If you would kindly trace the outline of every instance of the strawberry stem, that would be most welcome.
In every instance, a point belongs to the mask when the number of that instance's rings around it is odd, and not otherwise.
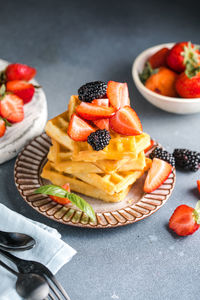
[[[159,69],[154,69],[152,68],[150,63],[148,61],[145,65],[143,70],[142,73],[139,74],[140,79],[143,84],[145,84],[146,80],[152,75],[157,73]]]
[[[0,88],[0,95],[3,96],[4,95],[6,91],[6,87],[5,84],[2,84]]]
[[[11,127],[12,125],[6,118],[0,117],[0,120],[3,120],[5,123],[6,127]]]
[[[0,100],[2,100],[5,95],[6,91],[6,87],[5,84],[2,84],[0,88]]]
[[[2,84],[6,82],[6,78],[5,71],[1,71],[0,74],[0,83]]]
[[[199,49],[199,47],[195,45],[196,46],[192,46],[191,41],[190,43],[189,41],[187,46],[184,46],[184,51],[180,54],[184,57],[184,61],[183,62],[185,65],[186,66],[185,73],[188,77],[189,78],[191,78],[195,76],[199,71],[200,73],[200,65],[199,67],[200,56],[197,50]]]
[[[198,201],[195,207],[193,214],[195,220],[197,224],[200,224],[200,201]]]

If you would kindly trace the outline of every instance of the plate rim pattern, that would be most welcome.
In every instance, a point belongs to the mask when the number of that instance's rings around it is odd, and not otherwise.
[[[152,193],[144,194],[139,201],[123,208],[105,212],[96,212],[97,222],[95,223],[91,222],[87,216],[82,212],[71,207],[65,207],[56,203],[47,196],[33,193],[33,191],[41,185],[41,179],[39,175],[41,168],[45,161],[51,144],[50,138],[44,133],[43,133],[30,141],[19,154],[16,160],[14,170],[14,177],[16,186],[23,199],[34,209],[48,218],[63,224],[79,227],[90,228],[110,228],[128,225],[139,221],[151,215],[161,208],[168,200],[174,188],[176,179],[176,173],[174,168],[168,179],[157,190]],[[162,146],[156,142],[148,152],[151,152],[157,145]]]

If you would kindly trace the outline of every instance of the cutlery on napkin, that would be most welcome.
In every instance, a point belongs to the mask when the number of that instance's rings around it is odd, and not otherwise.
[[[43,264],[54,274],[76,254],[75,250],[67,244],[61,240],[61,236],[58,231],[52,228],[40,223],[31,220],[9,209],[5,205],[0,204],[0,229],[4,231],[12,231],[24,233],[31,235],[36,241],[36,246],[31,250],[20,253],[15,254],[15,255],[24,259],[37,261]],[[15,279],[14,275],[10,274],[5,270],[1,268],[0,271],[0,283],[1,281],[0,290],[1,300],[11,300],[9,299],[22,300],[17,294],[15,290]],[[4,260],[6,259],[0,254],[1,259]],[[8,263],[13,266],[10,262]]]

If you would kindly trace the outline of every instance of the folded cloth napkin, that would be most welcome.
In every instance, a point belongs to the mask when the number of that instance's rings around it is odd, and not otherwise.
[[[21,252],[16,252],[13,254],[24,259],[33,260],[43,263],[47,268],[49,268],[52,272],[54,274],[66,263],[76,254],[76,251],[67,244],[61,240],[61,236],[58,231],[52,228],[40,223],[31,220],[9,209],[5,205],[0,204],[0,230],[4,231],[15,232],[19,232],[31,235],[36,241],[36,246],[32,249],[27,251]],[[15,290],[16,277],[0,266],[0,300],[19,300],[21,299]],[[0,259],[6,263],[13,267],[13,264],[11,263],[0,254]]]

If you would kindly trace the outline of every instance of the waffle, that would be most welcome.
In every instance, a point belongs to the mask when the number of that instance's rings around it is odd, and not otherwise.
[[[71,159],[72,155],[72,150],[71,152],[69,148],[64,147],[53,139],[51,139],[52,141],[52,146],[51,146],[47,157],[48,159],[49,160],[55,163],[59,163],[60,162],[64,163],[66,161]]]
[[[135,182],[142,175],[142,171],[134,171],[114,172],[110,173],[112,174],[102,173],[88,173],[86,169],[85,171],[85,173],[83,168],[82,173],[79,169],[75,172],[73,169],[73,173],[67,173],[73,175],[83,181],[96,187],[97,188],[102,190],[109,194],[119,193],[122,190]],[[50,164],[53,169],[57,169],[55,165],[55,164],[50,162]],[[69,167],[67,172],[71,171]],[[68,174],[64,172],[63,172],[63,174]],[[60,170],[59,171],[62,173]]]
[[[72,140],[67,134],[67,130],[69,123],[67,120],[68,120],[68,111],[67,111],[48,121],[45,128],[47,135],[56,141],[63,146],[72,151],[73,151],[74,145],[73,147],[74,142]]]
[[[98,160],[110,159],[111,160],[120,160],[126,158],[135,159],[139,153],[149,146],[150,142],[150,136],[146,133],[136,136],[122,136],[115,133],[111,133],[111,139],[109,145],[100,151],[94,151],[90,145],[86,142],[74,142],[67,134],[69,115],[71,116],[75,109],[77,101],[79,101],[76,96],[72,96],[70,102],[69,106],[69,110],[50,120],[47,123],[45,130],[48,135],[62,146],[72,151],[72,159],[75,161],[83,161],[94,162]]]
[[[53,183],[58,185],[62,185],[67,182],[70,183],[71,190],[96,198],[106,201],[113,202],[118,202],[123,200],[133,184],[150,166],[151,160],[145,158],[144,149],[150,145],[150,139],[149,135],[145,133],[135,136],[124,136],[110,131],[111,137],[110,144],[100,151],[96,151],[86,142],[75,142],[68,136],[67,131],[70,119],[80,101],[77,96],[72,96],[69,103],[68,110],[56,117],[48,121],[45,129],[47,134],[51,137],[52,143],[48,155],[48,161],[43,170],[41,176],[49,180]]]
[[[45,129],[47,135],[69,150],[73,150],[74,148],[74,141],[67,135],[67,131],[70,119],[75,110],[75,107],[81,102],[79,101],[78,96],[72,95],[69,102],[68,109],[68,110],[52,119],[47,122]]]
[[[66,148],[62,146],[54,140],[52,140],[52,145],[49,152],[48,156],[48,160],[52,162],[56,163],[56,169],[59,171],[64,171],[68,172],[68,168],[72,169],[72,172],[78,170],[81,172],[84,170],[89,173],[101,173],[103,172],[110,173],[117,170],[120,171],[139,170],[143,170],[145,166],[145,156],[144,151],[139,153],[137,158],[133,159],[125,158],[121,160],[99,160],[92,163],[88,162],[76,161],[72,161],[72,152]]]
[[[106,159],[113,160],[120,160],[125,158],[132,159],[136,159],[138,154],[146,148],[147,148],[150,143],[150,136],[144,133],[137,136],[116,136],[116,137],[111,134],[111,139],[109,145],[102,150],[98,151],[93,150],[91,146],[86,142],[76,142],[74,145],[74,149],[72,155],[72,159],[76,161],[83,161],[94,162],[98,160],[102,160]]]
[[[71,190],[85,195],[88,196],[102,200],[106,202],[119,202],[123,200],[125,198],[129,191],[131,187],[131,185],[124,189],[119,193],[115,193],[111,195],[108,194],[102,190],[95,187],[73,176],[68,175],[60,173],[51,167],[50,162],[47,162],[43,169],[41,176],[44,178],[49,180],[54,184],[61,186],[67,182],[71,185],[70,186]]]
[[[72,95],[69,102],[68,109],[68,116],[69,120],[70,120],[73,113],[75,113],[75,110],[76,108],[81,102],[78,97],[77,95]]]

